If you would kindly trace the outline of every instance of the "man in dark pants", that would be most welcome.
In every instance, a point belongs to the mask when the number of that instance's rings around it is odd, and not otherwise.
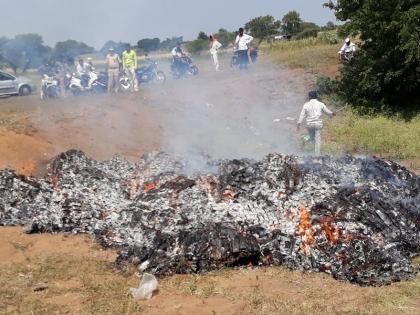
[[[248,51],[249,47],[248,46],[253,39],[253,37],[244,33],[244,29],[242,28],[241,27],[235,41],[235,49],[237,50],[238,54],[239,68],[242,69],[246,69],[249,62],[248,55]]]

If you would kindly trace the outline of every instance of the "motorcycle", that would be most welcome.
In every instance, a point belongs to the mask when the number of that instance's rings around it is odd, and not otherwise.
[[[350,51],[350,50],[348,51],[344,51],[340,53],[340,61],[344,63],[347,63],[351,61],[351,60],[354,56],[354,51]]]
[[[44,74],[42,79],[41,82],[41,87],[40,91],[41,95],[41,99],[54,98],[58,98],[60,94],[60,83],[58,79],[55,75],[50,75]]]
[[[230,66],[233,68],[239,67],[239,54],[237,50],[235,50],[231,59]],[[258,56],[258,49],[254,48],[250,48],[249,51],[249,56],[252,62],[252,63],[256,63]]]
[[[146,65],[136,69],[136,75],[137,79],[140,84],[151,83],[158,83],[162,84],[166,81],[166,77],[163,71],[159,70],[157,61],[149,61]],[[119,81],[120,85],[123,90],[127,91],[131,89],[131,85],[130,76],[125,70],[121,75]]]
[[[199,71],[198,68],[193,62],[192,58],[186,55],[183,56],[176,61],[174,59],[171,64],[171,72],[174,77],[175,78],[179,79],[179,78],[191,75],[192,76],[198,75]]]
[[[66,76],[69,82],[68,88],[69,88],[73,95],[77,96],[83,93],[89,92],[94,93],[103,93],[107,91],[107,75],[103,72],[97,73],[99,72],[92,72],[91,74],[94,78],[93,82],[89,88],[90,75],[86,74],[80,76],[73,73]]]

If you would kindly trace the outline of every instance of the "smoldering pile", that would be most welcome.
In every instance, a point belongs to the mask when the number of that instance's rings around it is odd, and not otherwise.
[[[41,179],[20,176],[7,169],[0,172],[0,225],[24,224],[28,233],[47,232],[93,233],[104,246],[119,247],[118,263],[133,262],[140,263],[147,271],[157,274],[203,272],[227,266],[269,264],[286,266],[296,269],[328,272],[336,278],[364,285],[378,285],[413,278],[416,272],[409,260],[420,252],[420,218],[419,177],[393,162],[370,158],[341,157],[303,158],[272,154],[259,161],[243,159],[218,161],[213,164],[218,170],[212,175],[183,176],[184,163],[163,153],[148,154],[135,164],[118,157],[102,162],[92,160],[79,151],[71,150],[56,157],[49,166],[49,175]]]

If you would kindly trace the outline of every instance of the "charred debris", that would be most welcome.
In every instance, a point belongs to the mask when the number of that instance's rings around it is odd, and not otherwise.
[[[117,156],[109,161],[99,162],[89,158],[81,151],[71,150],[57,156],[49,165],[48,174],[43,178],[23,177],[10,170],[0,171],[0,226],[23,225],[26,233],[53,232],[83,233],[94,234],[103,246],[119,248],[117,264],[138,263],[147,271],[159,275],[178,273],[200,273],[227,266],[254,265],[284,265],[293,269],[330,273],[334,278],[364,285],[380,285],[414,278],[417,272],[409,260],[420,253],[420,216],[419,177],[394,162],[372,158],[341,157],[301,158],[271,153],[260,161],[244,159],[211,162],[215,172],[208,174],[184,175],[185,163],[164,153],[147,154],[134,164]]]

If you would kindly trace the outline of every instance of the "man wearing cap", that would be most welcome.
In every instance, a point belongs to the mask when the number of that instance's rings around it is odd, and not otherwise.
[[[312,91],[308,93],[309,98],[309,102],[305,103],[302,109],[297,125],[297,130],[299,130],[302,123],[305,118],[306,122],[306,127],[309,134],[310,140],[314,145],[314,155],[320,155],[321,141],[321,131],[323,127],[323,122],[321,118],[323,112],[324,113],[330,116],[335,116],[335,114],[327,108],[325,104],[317,100],[317,95],[316,91]]]
[[[127,45],[126,51],[123,52],[122,56],[122,60],[123,68],[128,74],[130,78],[131,84],[135,91],[138,91],[138,83],[136,75],[137,63],[137,55],[135,51],[131,49],[131,45]]]
[[[340,50],[338,52],[340,60],[342,60],[347,59],[343,56],[347,54],[348,54],[352,55],[356,50],[356,46],[355,44],[351,42],[350,38],[346,38],[344,43]]]
[[[118,54],[117,55],[112,47],[109,50],[109,52],[106,57],[106,66],[108,77],[108,93],[114,92],[118,92],[119,82],[119,74],[121,67],[121,60]]]

